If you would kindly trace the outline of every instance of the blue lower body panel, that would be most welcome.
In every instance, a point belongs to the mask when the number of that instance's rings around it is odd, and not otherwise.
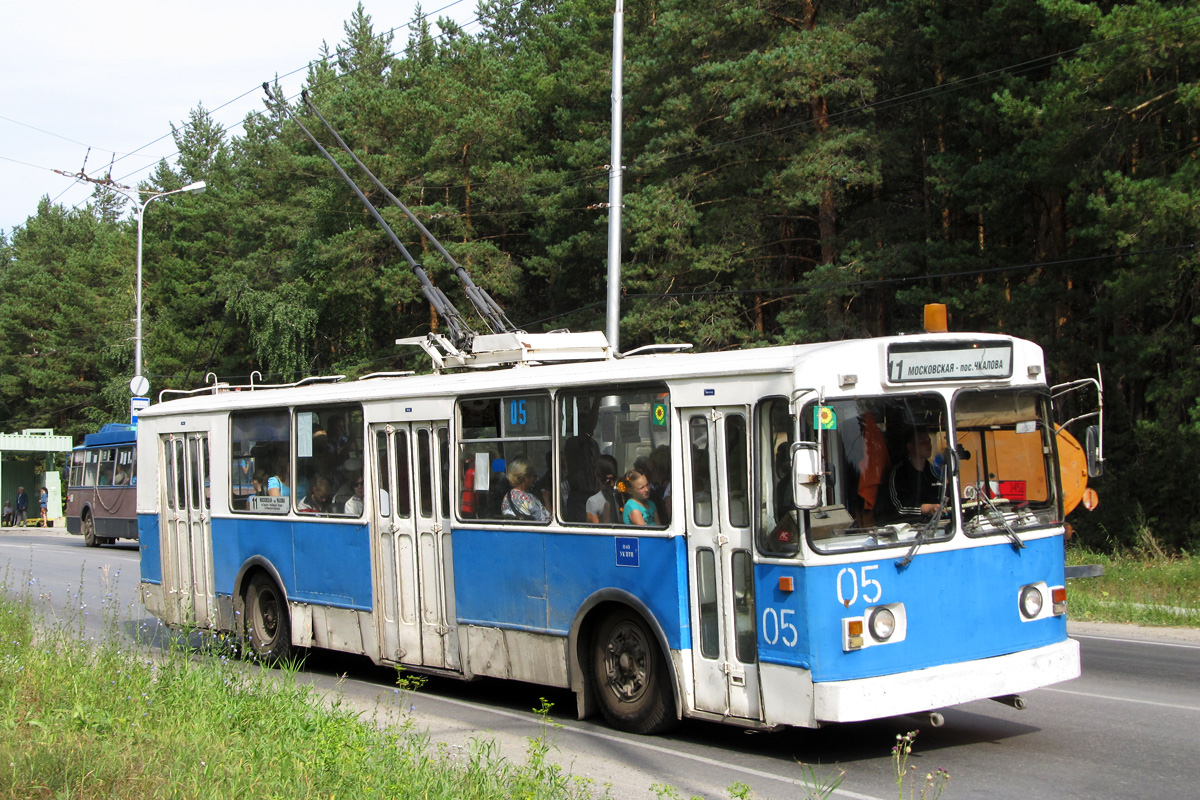
[[[368,525],[282,519],[240,518],[214,518],[212,522],[213,556],[215,589],[218,595],[231,596],[242,565],[255,556],[263,558],[273,566],[284,583],[283,589],[290,601],[371,611],[372,607],[372,575]]]
[[[761,564],[756,567],[760,659],[766,662],[809,668],[814,682],[853,680],[981,659],[1052,645],[1066,640],[1066,616],[1052,616],[1031,621],[1024,620],[1017,605],[1021,586],[1041,581],[1051,586],[1064,585],[1063,539],[1059,536],[1027,541],[1025,549],[1015,550],[1006,539],[978,547],[945,551],[921,550],[906,568],[896,566],[903,553],[889,553],[887,558],[859,563],[809,566]],[[907,626],[905,639],[846,652],[843,648],[842,620],[862,616],[867,608],[902,602]],[[786,593],[780,589],[780,577],[792,577],[794,590]]]
[[[687,596],[686,547],[684,537],[644,537],[576,534],[553,531],[455,529],[453,533],[455,591],[459,623],[524,630],[567,636],[574,616],[588,597],[606,588],[625,591],[641,600],[661,625],[672,650],[691,647]]]
[[[159,520],[157,514],[139,514],[137,519],[140,560],[141,580],[146,583],[161,584],[162,580],[162,569]]]

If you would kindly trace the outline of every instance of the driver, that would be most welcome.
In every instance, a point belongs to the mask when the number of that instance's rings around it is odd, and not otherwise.
[[[941,478],[934,470],[929,461],[932,451],[932,443],[929,431],[915,427],[906,433],[905,444],[907,458],[896,465],[889,476],[888,487],[892,506],[902,519],[913,521],[930,518],[939,513],[943,495]]]

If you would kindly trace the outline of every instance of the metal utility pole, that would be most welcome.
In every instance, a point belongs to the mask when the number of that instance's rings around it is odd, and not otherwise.
[[[621,228],[623,168],[621,164],[622,101],[623,87],[623,0],[616,0],[613,23],[612,103],[608,243],[607,298],[606,336],[614,352],[619,351]]]
[[[173,191],[153,193],[142,202],[139,192],[145,191],[115,183],[108,178],[102,179],[91,178],[82,173],[72,174],[57,170],[61,174],[91,183],[102,188],[119,193],[133,202],[137,229],[136,273],[135,282],[135,303],[136,307],[135,336],[134,375],[130,383],[130,392],[136,396],[145,395],[149,390],[149,381],[142,374],[142,277],[144,214],[147,206],[154,200],[171,195],[190,192],[203,192],[206,187],[206,181],[198,181]]]

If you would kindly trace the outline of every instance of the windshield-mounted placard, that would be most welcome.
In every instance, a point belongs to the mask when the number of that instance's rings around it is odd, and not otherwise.
[[[888,345],[888,380],[893,383],[921,382],[955,380],[979,380],[1012,377],[1012,342],[913,342]]]

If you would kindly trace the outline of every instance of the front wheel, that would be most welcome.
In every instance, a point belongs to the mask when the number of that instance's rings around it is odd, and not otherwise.
[[[92,514],[85,514],[82,521],[83,535],[86,547],[97,547],[101,544],[101,540],[97,537],[96,533],[94,520]]]
[[[252,657],[267,662],[287,660],[291,653],[289,614],[285,598],[270,577],[260,573],[251,580],[244,596],[244,618],[246,650]]]
[[[605,719],[616,729],[638,734],[651,734],[665,731],[677,722],[670,704],[669,674],[658,644],[641,618],[626,609],[609,615],[598,628],[593,647],[593,673],[598,701]]]

